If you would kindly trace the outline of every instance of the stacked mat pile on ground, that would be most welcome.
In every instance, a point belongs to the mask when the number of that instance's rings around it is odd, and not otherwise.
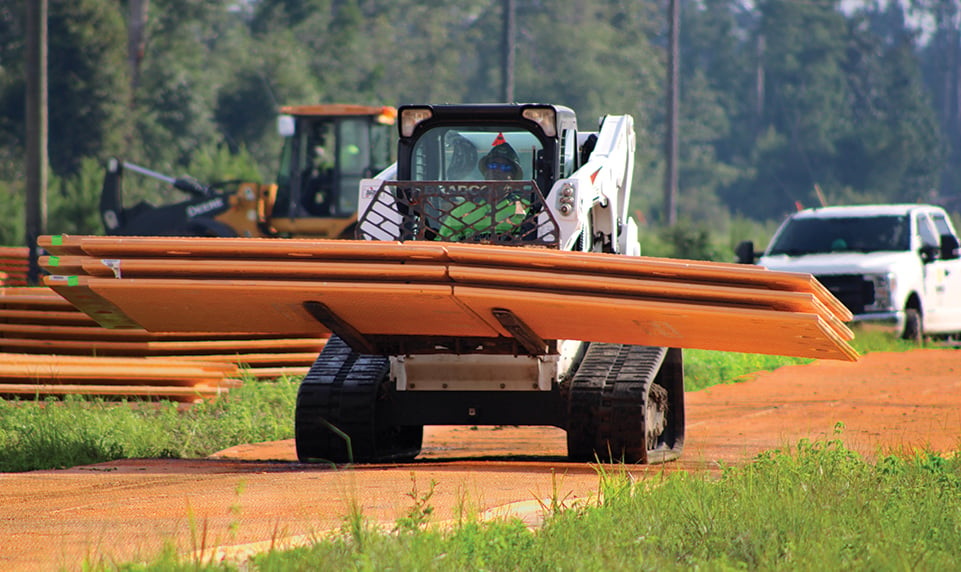
[[[29,261],[29,253],[27,247],[0,247],[0,286],[23,286],[27,285],[27,280]]]
[[[167,400],[190,403],[212,398],[240,385],[241,370],[235,365],[228,363],[192,362],[175,359],[164,359],[10,354],[0,354],[0,396],[21,398],[28,397],[39,398],[72,394],[94,395],[109,398],[131,398],[153,400]]]
[[[857,352],[846,342],[854,337],[844,323],[852,318],[848,310],[810,275],[778,272],[745,265],[454,243],[143,237],[57,236],[40,237],[40,245],[52,255],[39,261],[51,274],[43,282],[97,321],[109,328],[143,328],[149,331],[264,332],[292,335],[323,335],[333,330],[370,351],[401,351],[416,340],[455,339],[477,343],[514,337],[519,331],[536,340],[576,339],[599,342],[677,347],[848,360],[857,360]]]
[[[48,287],[0,287],[0,395],[40,396],[79,393],[108,396],[167,398],[185,401],[217,395],[235,385],[240,377],[268,378],[305,374],[326,342],[326,336],[318,335],[293,337],[274,334],[237,333],[149,332],[141,329],[111,330],[103,327]]]

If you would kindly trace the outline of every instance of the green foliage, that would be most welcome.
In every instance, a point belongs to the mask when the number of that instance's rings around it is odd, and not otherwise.
[[[126,61],[126,33],[123,15],[115,2],[104,0],[54,0],[49,3],[48,28],[49,155],[52,171],[61,176],[72,176],[79,170],[83,158],[120,152],[126,133],[126,116],[131,96]]]
[[[645,229],[640,238],[643,255],[661,257],[695,260],[729,261],[732,257],[732,250],[724,244],[720,243],[705,223],[694,223],[687,219],[681,219],[675,226],[661,226]]]
[[[750,380],[758,372],[775,370],[783,366],[810,363],[812,359],[761,354],[750,354],[693,349],[685,349],[684,357],[685,391],[698,391],[715,385]]]
[[[411,102],[488,102],[502,99],[503,2],[456,0],[261,0],[257,2],[158,0],[149,3],[142,52],[128,53],[126,4],[115,0],[58,0],[49,3],[49,151],[52,174],[67,182],[80,175],[87,157],[102,161],[113,154],[164,173],[184,173],[200,156],[225,148],[250,160],[261,175],[275,172],[279,140],[272,126],[279,105],[321,102],[396,104]],[[766,0],[750,7],[733,0],[707,0],[682,9],[680,89],[678,210],[681,217],[711,230],[711,244],[727,232],[734,216],[777,222],[797,204],[818,205],[816,185],[831,203],[955,200],[961,152],[958,122],[958,66],[948,66],[959,24],[956,6],[948,2],[920,2],[911,9],[935,23],[930,34],[919,34],[899,3],[870,4],[841,12],[836,1],[800,2]],[[663,7],[652,1],[629,3],[599,0],[516,2],[514,100],[556,102],[576,109],[582,129],[592,129],[603,114],[628,113],[636,117],[637,165],[631,209],[654,221],[662,217],[665,68]],[[24,171],[24,0],[13,0],[0,16],[0,180],[12,182]],[[726,260],[689,227],[655,244],[666,254]],[[157,201],[170,191],[144,190],[140,195]],[[13,219],[19,211],[7,208],[0,217]]]
[[[47,232],[53,234],[93,235],[104,233],[99,213],[99,204],[104,172],[102,165],[93,158],[84,158],[76,175],[62,180],[52,177],[48,191],[48,209]]]
[[[0,179],[0,213],[6,213],[0,216],[0,245],[9,246],[15,246],[24,245],[26,237],[25,224],[25,213],[23,181],[13,182],[5,182]]]
[[[193,178],[206,183],[213,183],[221,181],[231,181],[260,182],[264,181],[251,155],[242,147],[235,153],[231,152],[225,145],[211,146],[201,149],[200,153],[196,154],[188,167],[188,171]]]
[[[0,472],[21,471],[66,467],[107,461],[121,458],[158,457],[188,458],[202,457],[236,444],[293,438],[293,415],[297,383],[288,379],[273,383],[250,381],[211,402],[199,403],[181,412],[176,403],[164,402],[158,403],[134,401],[120,403],[69,396],[60,401],[51,399],[39,402],[0,400]]]

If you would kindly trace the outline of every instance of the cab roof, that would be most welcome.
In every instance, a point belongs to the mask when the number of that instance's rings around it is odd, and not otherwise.
[[[890,216],[907,215],[917,211],[941,211],[940,207],[924,204],[875,204],[871,205],[839,206],[813,208],[803,210],[793,214],[790,218],[823,218],[846,217]]]

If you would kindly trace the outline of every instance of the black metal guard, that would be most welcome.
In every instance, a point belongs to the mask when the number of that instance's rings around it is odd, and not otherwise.
[[[507,245],[536,245],[558,249],[560,241],[558,225],[535,181],[384,181],[373,193],[372,201],[360,217],[356,229],[356,238],[370,240],[428,240]]]

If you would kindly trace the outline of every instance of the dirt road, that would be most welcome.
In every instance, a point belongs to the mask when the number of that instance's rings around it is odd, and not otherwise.
[[[516,514],[534,523],[541,517],[540,504],[586,502],[596,495],[599,480],[592,466],[565,462],[565,433],[553,428],[495,428],[437,427],[427,429],[424,452],[415,464],[360,467],[347,470],[296,464],[292,441],[239,446],[202,461],[133,460],[64,470],[0,475],[0,570],[78,569],[82,562],[122,562],[153,556],[168,542],[185,554],[203,548],[207,558],[239,558],[252,551],[304,542],[338,528],[353,506],[369,520],[389,525],[414,504],[410,495],[422,495],[432,488],[435,522],[477,513]],[[870,354],[856,363],[825,362],[783,368],[745,382],[687,394],[687,442],[682,460],[664,467],[636,468],[635,474],[665,470],[706,470],[746,460],[763,450],[796,444],[800,438],[832,438],[837,423],[842,423],[844,443],[866,455],[922,448],[943,452],[961,450],[961,350],[921,350],[903,354]]]

